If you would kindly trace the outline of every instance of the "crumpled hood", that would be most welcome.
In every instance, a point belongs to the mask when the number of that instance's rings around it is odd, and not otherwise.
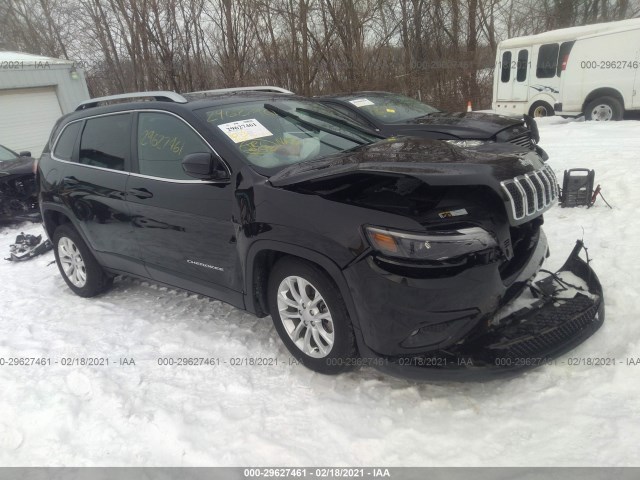
[[[504,130],[518,128],[510,133],[510,137],[527,130],[522,119],[493,114],[476,112],[436,112],[426,116],[407,121],[405,124],[394,126],[396,135],[404,134],[408,135],[419,130],[423,126],[430,131],[441,131],[449,136],[455,136],[460,138],[479,139],[490,139]]]
[[[268,179],[273,186],[284,186],[321,178],[359,172],[366,172],[386,174],[405,174],[423,179],[426,183],[434,185],[487,185],[499,191],[499,182],[543,168],[544,162],[535,152],[516,148],[508,144],[491,144],[472,149],[457,147],[441,141],[416,138],[390,138],[378,142],[334,155],[311,161],[298,163],[282,170]]]

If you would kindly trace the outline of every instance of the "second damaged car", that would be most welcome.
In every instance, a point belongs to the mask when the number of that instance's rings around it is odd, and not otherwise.
[[[580,255],[579,243],[561,271],[536,280],[549,248],[542,228],[544,212],[555,203],[559,193],[553,170],[532,150],[490,152],[462,148],[440,141],[411,138],[381,139],[320,104],[299,97],[234,91],[177,95],[172,92],[132,93],[114,100],[144,97],[149,101],[100,106],[113,98],[94,99],[58,123],[39,165],[42,213],[62,276],[74,292],[87,298],[105,291],[116,274],[135,275],[219,299],[262,317],[271,315],[277,332],[292,355],[314,371],[331,374],[365,363],[393,373],[418,378],[476,379],[534,367],[582,342],[602,324],[604,317],[603,295],[597,277]]]
[[[35,159],[31,157],[30,152],[23,152],[19,154],[5,147],[0,144],[0,222],[20,220],[39,220],[39,213],[37,201],[37,192],[35,174]]]

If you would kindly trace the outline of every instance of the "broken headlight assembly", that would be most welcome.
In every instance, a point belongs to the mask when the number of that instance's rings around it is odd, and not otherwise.
[[[386,256],[408,259],[431,261],[442,261],[492,248],[497,247],[496,241],[492,235],[484,229],[477,227],[464,228],[453,230],[428,232],[424,234],[420,234],[401,232],[378,227],[365,227],[365,232],[371,246],[377,251]]]
[[[458,140],[444,140],[445,142],[458,147],[463,148],[470,148],[480,146],[486,143],[493,143],[492,141],[478,140],[469,140],[462,139]]]

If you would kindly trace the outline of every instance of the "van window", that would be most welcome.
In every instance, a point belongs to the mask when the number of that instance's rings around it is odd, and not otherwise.
[[[517,71],[516,78],[518,82],[524,82],[527,76],[528,62],[528,50],[520,50],[518,54],[517,65]]]
[[[195,180],[184,172],[181,162],[186,155],[194,153],[207,153],[211,151],[207,144],[183,121],[169,114],[148,112],[139,114],[137,146],[139,173],[156,177],[178,180]]]
[[[548,44],[540,46],[538,56],[536,74],[537,78],[550,78],[555,76],[558,62],[558,53],[559,47],[557,43],[552,44]]]
[[[556,75],[559,77],[563,69],[563,65],[565,66],[574,43],[574,41],[568,41],[570,42],[565,42],[560,45],[558,60]]]
[[[510,79],[510,75],[512,55],[511,51],[505,51],[502,56],[501,69],[501,82],[508,82]]]
[[[125,164],[129,157],[130,151],[131,121],[131,114],[127,113],[91,118],[87,120],[81,137],[79,163],[116,170],[125,170]]]
[[[64,160],[72,160],[73,151],[82,123],[83,122],[75,122],[66,126],[63,132],[58,140],[53,153],[55,157]]]

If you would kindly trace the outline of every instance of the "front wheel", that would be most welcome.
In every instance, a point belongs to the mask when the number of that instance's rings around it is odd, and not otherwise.
[[[311,263],[291,258],[281,259],[274,267],[269,278],[268,295],[270,309],[275,328],[286,347],[295,358],[310,369],[323,374],[336,374],[349,369],[356,363],[357,353],[354,333],[343,298],[332,280],[320,269]]]
[[[613,97],[605,96],[594,99],[588,103],[585,109],[585,120],[604,121],[615,121],[622,120],[624,111],[623,106],[620,101]]]

